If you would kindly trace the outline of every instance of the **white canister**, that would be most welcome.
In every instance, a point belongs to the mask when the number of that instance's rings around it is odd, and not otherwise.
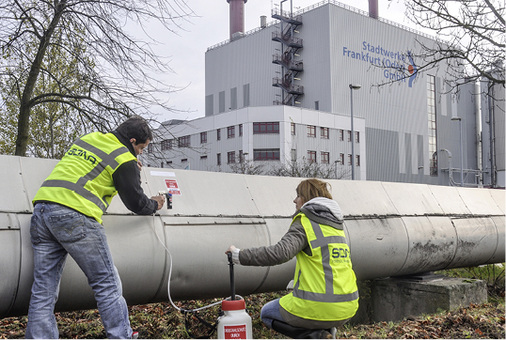
[[[251,318],[247,313],[245,309],[245,302],[243,298],[239,300],[226,300],[222,301],[222,310],[225,314],[218,319],[218,339],[252,339],[252,323]]]

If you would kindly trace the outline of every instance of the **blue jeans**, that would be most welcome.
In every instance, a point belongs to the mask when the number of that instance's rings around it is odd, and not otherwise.
[[[67,254],[71,256],[87,276],[89,285],[93,289],[99,312],[108,338],[131,338],[132,332],[128,316],[128,311],[126,302],[122,295],[121,282],[111,256],[103,226],[95,220],[67,207],[58,204],[41,202],[36,204],[32,217],[30,230],[34,256],[34,279],[28,315],[28,321],[26,331],[26,338],[52,338],[57,339],[59,335],[56,320],[54,314],[54,307],[58,297],[60,281]]]
[[[260,316],[262,321],[268,328],[272,329],[272,324],[273,320],[277,320],[285,322],[280,312],[280,308],[279,299],[280,298],[267,302],[263,307],[262,307]]]

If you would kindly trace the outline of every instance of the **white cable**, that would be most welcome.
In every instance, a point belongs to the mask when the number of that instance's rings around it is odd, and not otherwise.
[[[223,300],[198,308],[188,310],[176,306],[172,300],[170,292],[170,282],[172,271],[172,256],[170,251],[165,244],[160,238],[155,229],[155,214],[153,214],[152,225],[152,227],[153,231],[161,245],[165,248],[165,250],[169,256],[169,269],[167,285],[168,298],[172,306],[179,311],[184,312],[193,312],[201,310],[212,307],[216,305],[221,304]],[[239,298],[243,299],[242,296],[236,294],[236,296],[241,297]]]

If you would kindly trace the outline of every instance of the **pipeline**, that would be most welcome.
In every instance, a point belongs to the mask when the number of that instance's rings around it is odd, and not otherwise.
[[[122,281],[125,298],[130,305],[167,301],[167,281],[171,269],[170,292],[174,300],[194,299],[229,296],[229,277],[224,252],[231,243],[241,248],[275,244],[288,229],[294,209],[293,198],[300,178],[271,177],[183,170],[143,168],[141,175],[143,189],[149,197],[164,189],[172,194],[173,209],[162,209],[156,216],[139,216],[131,214],[116,196],[103,219],[109,244]],[[358,278],[363,279],[414,274],[442,269],[505,262],[505,196],[503,190],[436,186],[416,184],[362,181],[329,180],[334,198],[339,204],[345,216],[345,232],[350,242],[352,261]],[[0,317],[23,315],[27,313],[32,281],[32,255],[29,228],[32,210],[31,199],[56,164],[54,160],[8,156],[0,156],[1,172],[4,178],[0,186]],[[282,290],[292,278],[295,259],[282,265],[271,267],[236,267],[235,272],[235,291],[242,296],[254,293]],[[63,311],[95,308],[95,300],[84,275],[69,256],[63,274],[56,310]],[[165,246],[170,250],[172,257],[168,256]]]

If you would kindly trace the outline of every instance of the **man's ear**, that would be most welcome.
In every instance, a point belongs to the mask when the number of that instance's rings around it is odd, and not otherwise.
[[[130,141],[130,142],[135,144],[136,143],[136,139],[135,138],[131,138]]]

